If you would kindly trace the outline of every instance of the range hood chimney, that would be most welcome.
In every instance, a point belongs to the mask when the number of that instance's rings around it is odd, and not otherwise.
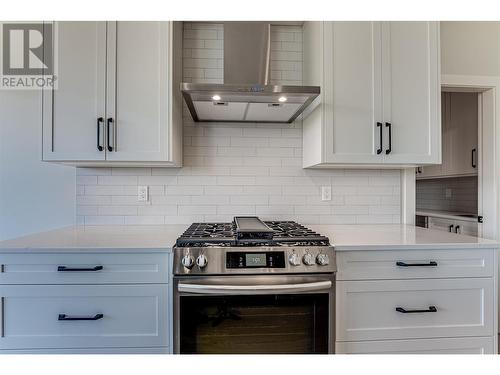
[[[269,85],[270,64],[271,56],[271,24],[267,22],[224,22],[224,84],[209,84],[181,83],[181,91],[194,121],[207,122],[252,122],[291,123],[309,106],[320,93],[320,88],[316,86],[291,86]]]

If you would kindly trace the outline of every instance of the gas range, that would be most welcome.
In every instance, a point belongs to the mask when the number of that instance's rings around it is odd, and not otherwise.
[[[335,272],[335,258],[333,246],[330,245],[329,239],[293,221],[262,221],[256,217],[235,217],[232,223],[193,223],[177,240],[174,249],[174,275],[206,275],[278,273],[287,274],[331,273]]]

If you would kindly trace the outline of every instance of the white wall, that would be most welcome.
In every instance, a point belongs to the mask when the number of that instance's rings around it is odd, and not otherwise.
[[[447,22],[441,22],[441,68],[442,74],[483,76],[500,76],[500,22],[462,22],[451,21]]]
[[[185,106],[184,111],[184,167],[180,169],[164,168],[103,168],[98,169],[80,168],[77,172],[77,223],[90,225],[109,224],[161,224],[177,223],[188,224],[198,221],[230,221],[235,215],[255,215],[270,220],[296,220],[305,224],[400,223],[400,170],[306,170],[302,168],[302,125],[299,120],[293,124],[260,124],[194,123]],[[223,24],[203,23],[184,23],[184,82],[219,83],[223,82]],[[273,83],[300,85],[302,81],[302,31],[300,26],[281,26],[272,28],[271,77]],[[137,202],[137,185],[150,185],[151,203]],[[332,186],[332,201],[321,201],[320,189],[322,185]]]
[[[75,220],[75,168],[40,162],[41,132],[41,97],[39,92],[30,90],[16,91],[0,90],[0,240],[7,239],[36,232],[73,224]]]

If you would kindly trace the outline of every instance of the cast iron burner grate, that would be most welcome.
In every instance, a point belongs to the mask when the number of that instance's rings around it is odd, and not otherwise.
[[[239,246],[330,246],[328,238],[317,233],[293,221],[265,221],[264,223],[274,231],[271,239],[260,239],[254,242],[250,240],[240,241],[237,238],[236,227],[235,223],[194,223],[176,240],[176,247],[211,247],[216,246],[220,247]]]

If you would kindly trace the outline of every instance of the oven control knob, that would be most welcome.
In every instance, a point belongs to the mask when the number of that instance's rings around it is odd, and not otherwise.
[[[194,258],[189,254],[188,254],[184,256],[181,261],[182,265],[187,268],[190,269],[193,267],[194,263]]]
[[[299,255],[295,253],[292,253],[289,257],[289,263],[293,266],[298,266],[302,263],[301,262]]]
[[[324,266],[329,264],[329,258],[327,254],[321,254],[323,253],[319,254],[318,254],[316,258],[316,263],[319,265]]]
[[[315,263],[315,259],[313,255],[309,253],[307,253],[303,256],[302,260],[305,265],[310,266],[314,265]]]
[[[203,254],[202,254],[198,256],[196,260],[196,263],[199,268],[203,268],[207,266],[208,261],[207,257]]]

